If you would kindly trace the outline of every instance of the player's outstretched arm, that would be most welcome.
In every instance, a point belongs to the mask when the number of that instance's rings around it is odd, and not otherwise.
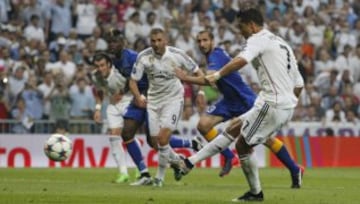
[[[218,71],[212,74],[206,76],[205,78],[208,82],[209,84],[213,84],[223,76],[227,75],[232,72],[240,69],[245,65],[247,64],[247,61],[243,58],[239,56],[234,58],[231,61],[224,66]]]
[[[175,68],[175,73],[178,78],[183,81],[189,83],[201,85],[209,85],[205,79],[204,75],[200,69],[192,75],[187,74],[185,71],[179,68]]]

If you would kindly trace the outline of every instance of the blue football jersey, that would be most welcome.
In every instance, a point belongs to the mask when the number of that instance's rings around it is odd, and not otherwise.
[[[138,53],[132,50],[128,49],[123,49],[122,51],[121,58],[117,59],[113,59],[113,63],[116,69],[124,76],[128,79],[130,78],[133,66],[136,61],[136,59],[138,55]],[[142,94],[146,94],[148,87],[148,80],[145,74],[138,82],[138,86],[139,90]]]
[[[236,103],[244,107],[249,109],[252,107],[256,97],[257,97],[253,90],[243,81],[239,73],[240,72],[235,71],[219,79],[216,84],[219,90],[223,95],[224,99],[232,103]],[[223,49],[219,48],[215,48],[207,57],[207,62],[208,70],[212,70],[217,71],[219,70],[232,59]]]

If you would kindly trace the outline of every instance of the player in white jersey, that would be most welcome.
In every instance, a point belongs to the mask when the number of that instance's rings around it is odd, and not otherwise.
[[[218,71],[205,77],[209,84],[213,84],[222,77],[227,75],[243,67],[248,63],[252,63],[257,72],[258,76],[260,80],[261,90],[255,102],[254,107],[238,118],[234,119],[224,133],[215,138],[212,142],[208,143],[201,151],[208,152],[213,155],[221,151],[237,139],[236,148],[241,162],[241,166],[249,184],[250,190],[242,196],[233,199],[234,202],[251,201],[261,201],[264,199],[255,158],[253,154],[253,147],[264,142],[271,137],[275,136],[276,132],[291,119],[301,91],[304,83],[297,66],[297,63],[292,50],[286,42],[263,27],[263,18],[261,13],[257,9],[251,8],[238,13],[238,23],[243,36],[247,39],[246,45],[243,51]],[[194,165],[187,159],[178,161],[174,161],[173,166],[177,166],[181,170],[183,174],[187,174]],[[301,174],[299,174],[299,181],[301,182]]]
[[[184,97],[184,89],[182,83],[175,75],[175,68],[181,68],[196,75],[202,74],[197,64],[181,50],[167,45],[167,37],[163,30],[155,27],[150,33],[150,37],[151,47],[139,53],[138,57],[132,71],[131,78],[129,82],[129,86],[134,96],[138,106],[147,108],[150,133],[151,137],[156,137],[159,153],[159,164],[157,173],[153,185],[162,187],[165,175],[165,170],[168,164],[169,159],[176,159],[178,156],[169,145],[169,140],[173,130],[175,130],[183,109]],[[141,95],[137,86],[137,80],[140,80],[144,73],[147,74],[149,85],[147,96]]]
[[[129,93],[125,93],[125,89],[127,81],[125,77],[119,73],[117,69],[113,66],[111,58],[107,54],[103,53],[98,53],[93,57],[93,61],[96,68],[92,73],[92,78],[98,91],[102,90],[105,94],[106,92],[110,98],[110,103],[107,107],[106,112],[107,118],[110,137],[109,138],[111,150],[113,156],[119,170],[119,174],[115,181],[116,183],[120,183],[127,182],[129,178],[125,157],[125,153],[120,141],[121,141],[121,137],[120,137],[123,126],[124,121],[123,116],[124,112],[132,99],[132,95]],[[95,122],[100,123],[102,122],[101,109],[101,97],[97,97],[97,104],[95,109],[94,118]]]

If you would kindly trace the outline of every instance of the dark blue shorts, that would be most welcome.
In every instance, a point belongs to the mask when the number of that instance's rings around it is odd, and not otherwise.
[[[135,104],[131,103],[130,103],[125,112],[124,117],[126,119],[131,119],[135,120],[139,123],[141,124],[145,122],[147,122],[147,113],[146,108],[141,108],[136,106]]]
[[[249,110],[253,106],[249,105],[244,105],[239,102],[235,102],[223,99],[221,99],[213,105],[208,108],[207,113],[210,115],[220,116],[224,118],[223,122],[224,121],[226,121],[235,117],[237,117],[243,114]]]

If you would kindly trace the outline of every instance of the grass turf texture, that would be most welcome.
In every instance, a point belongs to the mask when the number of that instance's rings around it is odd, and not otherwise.
[[[115,184],[110,182],[116,174],[116,169],[0,169],[0,204],[15,203],[64,203],[69,204],[74,203],[102,203],[147,204],[212,204],[231,203],[231,199],[243,194],[248,188],[241,169],[235,167],[229,176],[220,179],[217,175],[219,169],[195,169],[180,182],[174,182],[171,169],[168,169],[165,184],[163,188],[148,186],[134,187],[127,184]],[[265,199],[264,203],[319,204],[337,204],[360,203],[360,168],[352,168],[306,169],[303,188],[295,190],[290,188],[290,177],[286,169],[266,168],[260,170]],[[156,169],[150,169],[153,174]]]

